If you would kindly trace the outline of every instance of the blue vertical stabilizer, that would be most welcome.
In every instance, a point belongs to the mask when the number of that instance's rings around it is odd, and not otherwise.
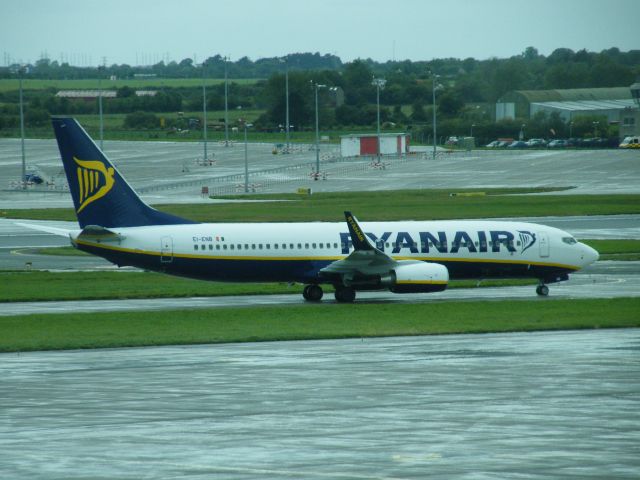
[[[144,203],[74,118],[53,118],[52,121],[79,224],[83,228],[88,225],[96,225],[109,228],[197,223],[179,217],[158,211]]]

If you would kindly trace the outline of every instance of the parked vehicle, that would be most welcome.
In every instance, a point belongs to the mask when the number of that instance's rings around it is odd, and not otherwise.
[[[542,147],[546,147],[547,143],[544,139],[540,139],[532,138],[526,142],[529,148],[530,147],[538,148]]]
[[[508,145],[508,148],[515,149],[520,149],[527,148],[528,146],[528,144],[526,142],[522,141],[515,141]]]
[[[628,136],[623,139],[623,141],[619,144],[619,148],[629,148],[640,149],[640,136]]]
[[[546,146],[549,148],[565,148],[569,145],[568,144],[567,140],[561,139],[555,139],[557,140],[553,140]]]

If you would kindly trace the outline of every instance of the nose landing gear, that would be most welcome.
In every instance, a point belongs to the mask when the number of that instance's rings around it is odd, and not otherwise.
[[[541,284],[536,287],[536,291],[537,295],[545,297],[548,296],[549,292],[549,288],[545,284]]]

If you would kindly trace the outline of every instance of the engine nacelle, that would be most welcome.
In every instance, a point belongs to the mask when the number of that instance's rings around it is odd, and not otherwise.
[[[440,264],[417,261],[402,261],[398,267],[391,272],[387,280],[389,285],[389,290],[395,293],[415,293],[436,292],[445,290],[447,287],[449,276],[447,268]]]

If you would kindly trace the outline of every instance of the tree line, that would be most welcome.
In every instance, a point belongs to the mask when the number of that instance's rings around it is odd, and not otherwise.
[[[245,57],[235,62],[228,61],[219,55],[208,58],[199,66],[192,59],[158,64],[142,69],[125,65],[114,65],[103,68],[79,68],[42,59],[30,68],[29,76],[35,78],[94,78],[115,75],[119,78],[131,77],[135,73],[149,73],[162,77],[197,77],[222,78],[226,74],[230,78],[228,108],[251,108],[265,111],[255,125],[264,130],[281,128],[285,120],[285,72],[288,72],[290,120],[296,130],[313,128],[315,116],[313,84],[328,86],[319,90],[322,128],[369,127],[377,122],[376,87],[371,83],[374,77],[384,78],[387,85],[380,91],[381,121],[389,128],[403,127],[421,136],[428,135],[433,106],[433,90],[436,89],[436,103],[441,132],[460,135],[474,129],[476,137],[517,136],[522,121],[494,123],[494,105],[497,99],[510,90],[528,90],[628,86],[640,76],[640,49],[623,52],[616,48],[595,52],[558,48],[548,56],[541,55],[534,47],[528,47],[522,54],[503,59],[436,59],[429,61],[390,61],[381,63],[366,58],[344,63],[337,56],[306,53],[288,55],[286,59],[270,58],[253,61]],[[117,97],[103,102],[105,113],[198,111],[202,109],[202,91],[198,87],[160,88],[154,97],[136,97],[131,87],[118,88]],[[78,114],[97,113],[97,103],[56,97],[53,89],[27,92],[27,123],[48,122],[48,114]],[[528,133],[539,132],[539,136],[568,135],[571,128],[557,116],[541,114],[528,121]],[[0,128],[15,126],[17,111],[17,91],[0,93]],[[207,105],[210,110],[222,110],[224,106],[224,84],[207,87]],[[15,69],[0,67],[0,77],[16,77]],[[234,78],[258,78],[254,83],[234,82]],[[336,87],[344,94],[344,103],[336,97]],[[615,134],[602,127],[600,134]],[[572,133],[580,134],[582,128],[578,126]]]

